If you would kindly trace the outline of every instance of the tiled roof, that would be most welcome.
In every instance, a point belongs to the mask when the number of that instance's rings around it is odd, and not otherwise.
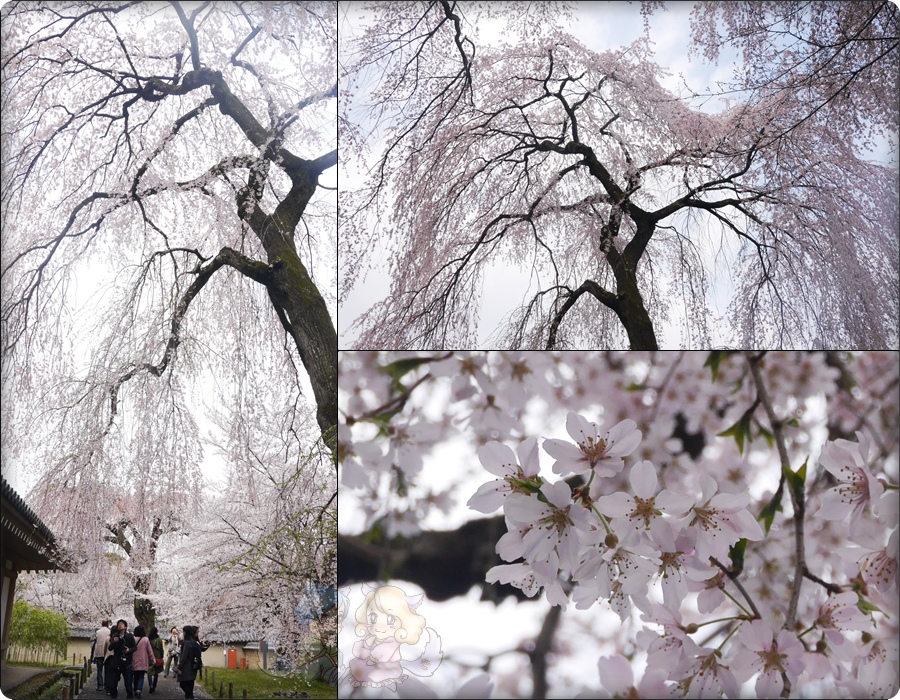
[[[18,495],[4,478],[0,477],[0,492],[21,515],[34,525],[35,529],[45,537],[48,541],[54,541],[55,537],[51,530],[37,517],[31,509],[24,501],[21,496]]]
[[[53,533],[36,515],[4,478],[0,477],[0,492],[3,504],[2,525],[4,536],[4,551],[16,551],[21,570],[67,569],[67,565],[58,561],[59,552],[56,539]]]

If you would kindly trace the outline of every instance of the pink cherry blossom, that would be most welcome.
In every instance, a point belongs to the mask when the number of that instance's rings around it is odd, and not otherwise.
[[[859,597],[855,591],[846,591],[828,597],[819,607],[815,623],[817,627],[826,630],[866,630],[872,627],[871,621],[858,607]]]
[[[783,629],[776,634],[768,623],[760,619],[743,623],[737,637],[744,648],[737,653],[732,669],[738,680],[742,682],[759,672],[756,684],[756,692],[760,698],[776,698],[780,696],[784,686],[782,672],[794,686],[805,666],[804,657],[805,650],[795,633]]]
[[[534,437],[521,442],[519,449],[520,464],[511,448],[497,441],[491,441],[478,449],[478,456],[485,469],[500,478],[481,485],[467,503],[468,507],[483,513],[492,513],[502,506],[505,498],[512,493],[526,493],[521,483],[537,476],[540,469],[537,441]]]
[[[644,628],[638,632],[637,639],[647,650],[650,663],[671,673],[683,665],[684,660],[700,652],[700,648],[687,634],[678,608],[652,603],[645,596],[634,596],[634,603],[642,611],[641,620],[662,627],[661,633]]]
[[[664,536],[663,531],[671,531],[671,524],[662,517],[666,514],[673,516],[685,514],[692,504],[690,498],[665,490],[657,494],[658,481],[655,466],[649,461],[641,461],[632,466],[630,474],[630,482],[635,496],[620,492],[601,497],[595,501],[599,510],[609,517],[616,518],[621,527],[649,531],[653,539]]]
[[[704,581],[714,578],[720,571],[706,562],[702,562],[694,553],[694,537],[692,531],[686,530],[679,533],[677,538],[670,532],[663,530],[654,538],[660,549],[659,554],[661,562],[659,572],[664,602],[668,607],[677,610],[687,594],[689,581]]]
[[[673,677],[679,681],[675,687],[687,698],[713,698],[718,697],[722,694],[729,698],[739,698],[740,694],[738,682],[734,674],[722,660],[721,652],[714,649],[705,648],[697,650],[696,654],[687,660]]]
[[[737,494],[717,493],[718,487],[714,479],[704,474],[701,478],[702,493],[686,518],[687,525],[697,529],[697,555],[702,561],[711,556],[722,562],[726,560],[730,546],[743,538],[753,541],[764,539],[763,532],[758,522],[746,509],[750,496],[746,493]]]
[[[664,674],[649,665],[639,683],[635,688],[632,668],[630,662],[620,654],[607,657],[603,656],[598,661],[601,685],[614,697],[629,698],[658,698],[669,697],[669,692],[664,682]]]
[[[650,580],[657,571],[661,562],[656,549],[651,546],[638,533],[634,532],[599,554],[597,549],[583,560],[574,573],[574,579],[580,582],[573,595],[577,607],[588,607],[599,597],[609,597],[616,583],[624,595],[644,594]],[[595,531],[589,536],[596,537],[601,533]]]
[[[553,468],[554,472],[564,476],[570,474],[585,474],[593,470],[597,476],[614,476],[624,467],[622,458],[631,454],[640,442],[641,432],[636,429],[636,423],[630,419],[622,420],[600,438],[599,426],[573,411],[568,413],[566,425],[567,431],[576,444],[557,439],[546,439],[543,443],[543,449],[556,459]]]
[[[869,442],[864,434],[857,432],[858,444],[841,439],[826,444],[819,459],[820,464],[841,483],[823,495],[821,508],[817,515],[830,520],[839,520],[851,514],[854,519],[860,517],[865,510],[880,499],[884,491],[884,487],[869,471],[866,461],[869,450]]]
[[[591,525],[587,511],[580,505],[573,503],[570,488],[564,481],[553,483],[544,483],[539,490],[547,502],[540,501],[537,496],[518,494],[507,496],[504,506],[506,516],[515,523],[530,524],[530,528],[523,538],[523,555],[527,561],[546,561],[555,548],[559,556],[560,564],[566,570],[573,570],[578,562],[578,538],[574,530],[589,530]]]

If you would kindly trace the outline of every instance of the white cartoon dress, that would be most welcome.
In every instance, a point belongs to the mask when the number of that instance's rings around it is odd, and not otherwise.
[[[354,659],[350,661],[351,682],[354,687],[384,687],[405,681],[408,676],[404,674],[401,666],[400,643],[391,637],[380,642],[374,636],[370,636],[365,639],[357,641],[353,648]]]

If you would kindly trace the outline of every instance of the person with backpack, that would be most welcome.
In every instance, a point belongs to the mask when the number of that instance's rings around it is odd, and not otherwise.
[[[104,662],[106,657],[109,653],[108,646],[110,634],[109,626],[111,622],[107,619],[103,619],[100,627],[94,632],[94,640],[92,646],[91,657],[97,668],[97,691],[103,689],[104,685]]]
[[[156,659],[150,641],[146,636],[144,627],[139,625],[134,630],[134,635],[137,642],[133,658],[134,692],[137,699],[141,698],[145,676],[150,668],[154,667]]]
[[[176,676],[182,689],[185,693],[186,700],[194,699],[193,689],[197,675],[202,667],[202,649],[198,639],[199,628],[188,625],[183,627],[184,638],[176,672]]]
[[[163,648],[163,642],[159,635],[157,627],[152,627],[148,634],[148,638],[152,647],[155,659],[154,665],[150,668],[148,673],[149,687],[149,693],[153,695],[157,686],[159,674],[162,668],[164,655]]]
[[[127,631],[127,622],[121,618],[117,623],[117,629],[111,632],[108,648],[112,653],[113,661],[111,665],[112,674],[108,674],[108,682],[107,686],[111,698],[117,699],[119,677],[124,677],[125,684],[126,698],[130,699],[134,697],[132,684],[133,670],[133,656],[137,645],[134,635]]]

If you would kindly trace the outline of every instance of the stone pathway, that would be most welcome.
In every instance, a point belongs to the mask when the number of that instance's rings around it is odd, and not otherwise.
[[[142,700],[184,700],[184,694],[181,688],[175,680],[174,675],[170,674],[168,678],[160,674],[156,690],[152,695],[149,691],[148,679],[145,678],[142,696]],[[103,689],[98,691],[96,687],[96,673],[88,679],[85,686],[77,696],[77,700],[110,700],[108,696]],[[197,683],[195,683],[194,692],[194,697],[198,699],[208,699],[212,697]],[[124,687],[124,681],[120,679],[118,687],[118,700],[122,700],[126,698]]]

